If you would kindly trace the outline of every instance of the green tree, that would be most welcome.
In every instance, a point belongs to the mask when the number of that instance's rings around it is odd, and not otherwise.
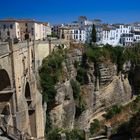
[[[53,129],[48,133],[47,138],[49,140],[61,140],[61,138],[59,132],[60,134],[61,130],[56,128],[57,129]]]
[[[91,39],[91,43],[94,42],[92,43],[96,43],[96,29],[94,24],[93,23],[92,30]]]
[[[82,130],[74,129],[72,131],[68,132],[66,132],[66,139],[69,140],[84,140],[84,132]]]
[[[73,96],[75,100],[78,99],[79,99],[80,95],[80,84],[76,81],[74,81],[73,79],[69,82],[71,82],[71,84],[73,91]]]
[[[99,120],[95,119],[90,125],[90,132],[92,135],[96,133],[100,130],[100,124]]]
[[[112,118],[116,115],[120,113],[121,113],[122,109],[122,106],[120,106],[114,105],[111,109],[107,110],[107,114],[105,116],[106,119],[108,120]]]

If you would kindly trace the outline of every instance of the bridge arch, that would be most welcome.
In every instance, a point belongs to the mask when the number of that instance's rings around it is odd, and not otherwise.
[[[11,88],[11,85],[10,78],[6,70],[2,69],[0,69],[0,91],[1,91],[7,88]]]
[[[8,72],[4,69],[0,69],[0,113],[1,123],[5,122],[6,123],[8,124],[8,122],[12,109],[11,111],[12,96],[11,82],[10,79]]]

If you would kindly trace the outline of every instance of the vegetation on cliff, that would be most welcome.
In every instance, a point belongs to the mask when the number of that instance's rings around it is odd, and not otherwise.
[[[99,47],[95,45],[92,45],[88,46],[85,53],[89,60],[95,62],[95,63],[102,62],[110,61],[115,64],[116,64],[118,69],[118,73],[123,70],[123,64],[127,61],[131,61],[133,63],[137,64],[139,62],[140,56],[140,44],[136,44],[135,47],[130,48],[126,48],[118,46],[116,47],[112,47],[112,46],[107,44],[107,45],[102,46],[104,47]]]
[[[138,65],[139,60],[140,56],[140,45],[137,45],[133,48],[113,47],[109,45],[106,45],[102,47],[99,47],[94,45],[90,45],[85,48],[85,52],[83,53],[83,57],[81,62],[76,62],[78,61],[73,62],[73,64],[77,71],[77,75],[74,80],[72,78],[71,83],[70,81],[73,91],[73,96],[75,101],[75,105],[76,111],[75,118],[78,118],[82,113],[86,109],[84,101],[81,94],[80,93],[80,88],[82,85],[86,85],[90,82],[89,81],[88,75],[89,65],[91,61],[94,65],[94,76],[96,77],[100,77],[99,65],[100,61],[105,63],[109,61],[117,65],[118,71],[118,73],[122,71],[123,69],[123,64],[127,61],[131,61],[133,65]],[[42,65],[42,66],[39,72],[40,76],[40,81],[42,88],[42,93],[44,101],[48,104],[48,107],[46,115],[46,130],[47,136],[49,140],[59,140],[59,136],[58,135],[59,133],[64,131],[64,130],[54,129],[54,131],[51,127],[51,123],[49,115],[49,111],[55,106],[55,99],[57,92],[55,88],[56,84],[61,81],[62,83],[63,68],[63,63],[65,59],[65,51],[60,49],[53,53],[43,60]],[[122,113],[125,109],[124,107],[117,106],[113,106],[112,108],[108,110],[106,115],[105,117],[107,121],[110,121],[117,116]],[[79,130],[67,131],[65,130],[67,137],[68,140],[74,140],[72,139],[82,140],[83,138],[83,133]],[[96,120],[94,120],[94,121],[91,125],[90,130],[91,134],[93,134],[99,131],[100,127],[100,122]],[[138,104],[132,104],[133,108],[129,107],[133,110],[136,109]]]
[[[106,45],[102,47],[91,46],[87,48],[86,53],[86,54],[90,61],[93,61],[95,63],[102,62],[111,61],[113,63],[117,64],[118,68],[118,72],[120,72],[122,69],[123,65],[125,61],[125,57],[124,59],[123,54],[124,48],[122,47],[113,47],[109,45]]]
[[[47,134],[51,129],[51,123],[50,119],[49,112],[55,103],[55,97],[57,92],[55,88],[56,83],[60,80],[62,73],[62,63],[64,59],[64,55],[61,49],[59,51],[55,52],[54,52],[43,60],[41,69],[39,70],[40,78],[40,82],[42,87],[42,91],[43,99],[47,104],[48,108],[46,114],[46,128],[45,130]]]
[[[82,97],[81,98],[80,91],[80,84],[76,81],[72,79],[71,81],[71,85],[73,90],[73,95],[76,105],[76,111],[75,116],[76,118],[80,116],[81,114],[85,109],[85,104]]]
[[[71,131],[67,131],[66,134],[66,140],[85,140],[84,133],[82,130],[74,129]]]
[[[96,28],[94,24],[93,23],[92,30],[91,39],[91,43],[94,42],[92,43],[96,43],[97,39],[96,40],[97,36],[96,33],[97,35],[96,30]]]
[[[62,51],[58,51],[53,53],[43,60],[42,65],[42,66],[39,72],[41,81],[40,81],[42,88],[42,93],[44,98],[43,99],[48,103],[53,103],[55,99],[56,93],[55,86],[57,82],[58,82],[60,77],[62,73],[62,63],[64,59],[64,57]]]
[[[53,129],[48,133],[47,138],[49,140],[61,140],[62,138],[61,139],[61,134],[62,134],[66,135],[63,137],[66,137],[66,140],[85,140],[84,135],[84,131],[77,129],[70,130],[60,129]]]
[[[100,124],[99,120],[96,119],[94,120],[93,121],[90,125],[90,129],[88,130],[90,130],[90,134],[93,135],[99,131],[100,129]]]
[[[113,131],[111,131],[115,134],[118,133],[116,134],[124,133],[131,134],[131,136],[134,136],[140,133],[139,128],[140,123],[139,119],[140,111],[140,96],[137,96],[135,100],[126,105],[121,107],[122,108],[118,110],[118,106],[116,110],[116,115],[111,116],[113,117],[107,118],[106,124],[107,123],[108,123],[113,127]]]
[[[106,114],[105,117],[107,120],[111,119],[112,118],[118,114],[121,113],[122,109],[122,106],[114,105],[112,108],[108,109]]]

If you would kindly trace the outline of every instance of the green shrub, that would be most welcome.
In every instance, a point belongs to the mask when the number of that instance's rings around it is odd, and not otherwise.
[[[62,63],[64,58],[62,53],[59,51],[55,52],[54,52],[43,60],[41,68],[39,71],[41,87],[42,87],[42,92],[43,100],[46,102],[48,106],[46,114],[46,128],[45,130],[48,135],[49,132],[49,140],[57,140],[57,135],[55,135],[57,131],[51,131],[51,133],[54,133],[54,137],[52,137],[50,133],[51,127],[51,123],[49,115],[49,111],[50,111],[55,102],[56,91],[55,86],[58,81],[59,81],[62,71]]]
[[[90,130],[89,128],[90,131],[91,136],[92,135],[96,133],[100,130],[100,124],[99,120],[96,119],[94,120],[93,121],[90,125]]]
[[[68,132],[66,132],[66,139],[69,140],[84,140],[85,139],[84,136],[84,132],[81,130],[73,129],[72,131]]]
[[[49,56],[43,60],[42,65],[42,66],[39,72],[40,76],[40,81],[43,93],[42,92],[45,101],[48,103],[50,103],[54,102],[56,94],[55,85],[58,82],[61,75],[62,67],[62,63],[64,58],[63,58],[62,54],[59,53],[59,52],[55,52],[53,53]]]
[[[80,66],[77,71],[77,73],[76,80],[82,85],[89,83],[88,82],[87,70]]]
[[[119,114],[122,110],[122,106],[119,106],[115,105],[110,109],[108,110],[106,115],[105,116],[106,119],[110,119],[114,117],[115,115]]]
[[[78,68],[79,64],[79,62],[78,61],[74,61],[74,67],[77,68]]]
[[[80,95],[78,99],[77,98],[76,108],[76,112],[75,117],[77,118],[81,115],[84,110],[85,112],[85,104],[83,99]]]
[[[89,59],[90,60],[97,63],[101,61],[111,60],[110,61],[117,64],[118,68],[118,72],[120,72],[122,70],[124,62],[125,62],[125,60],[123,52],[124,48],[122,47],[113,47],[109,45],[105,45],[102,47],[93,47],[89,46],[86,51],[86,54]]]
[[[46,135],[51,129],[51,123],[50,116],[48,112],[46,112],[46,122],[45,129]]]
[[[76,112],[75,116],[76,118],[80,116],[81,114],[85,109],[85,105],[83,100],[80,94],[80,85],[76,80],[75,82],[72,78],[71,83],[71,84],[73,91],[73,96],[76,103]]]
[[[52,129],[47,135],[47,139],[50,140],[61,140],[61,137],[59,133],[62,131],[59,129]]]
[[[69,82],[71,82],[71,84],[73,91],[73,96],[75,100],[79,98],[80,94],[80,84],[76,81],[73,80],[73,79]]]

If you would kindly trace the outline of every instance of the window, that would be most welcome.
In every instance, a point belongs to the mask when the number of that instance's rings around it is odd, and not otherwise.
[[[13,25],[11,23],[10,25],[10,29],[13,29]]]
[[[7,35],[10,36],[10,31],[7,31]]]
[[[3,25],[3,29],[6,29],[6,25]]]
[[[34,35],[34,31],[32,31],[32,35]]]
[[[26,22],[25,24],[26,28],[28,25]]]

